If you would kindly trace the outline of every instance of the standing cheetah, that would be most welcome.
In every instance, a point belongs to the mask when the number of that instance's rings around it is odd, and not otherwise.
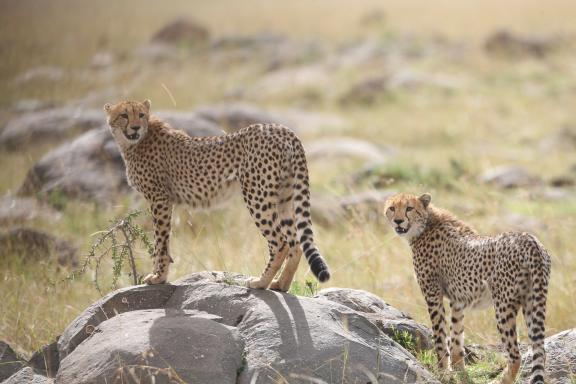
[[[431,198],[428,193],[418,197],[407,194],[400,194],[390,198],[385,204],[385,213],[395,232],[408,241],[413,253],[413,262],[418,282],[427,304],[434,335],[436,352],[441,370],[448,370],[451,355],[453,369],[464,369],[464,355],[463,324],[464,310],[468,308],[479,308],[493,301],[496,314],[497,328],[508,354],[508,365],[500,383],[513,383],[520,366],[520,355],[517,342],[516,325],[517,312],[521,306],[532,344],[533,355],[531,384],[544,383],[545,350],[544,343],[546,302],[551,261],[549,255],[540,242],[532,235],[525,233],[506,233],[495,236],[482,236],[448,212],[430,205]],[[451,326],[450,339],[446,336],[443,297],[449,298],[451,311]]]
[[[255,124],[231,134],[213,137],[191,137],[150,115],[150,100],[142,102],[128,101],[104,105],[111,131],[119,147],[125,163],[129,183],[147,199],[151,206],[155,234],[154,271],[143,280],[148,284],[166,283],[171,258],[169,254],[169,241],[172,210],[174,204],[185,203],[193,207],[208,207],[219,198],[235,181],[239,181],[243,198],[257,226],[268,242],[270,260],[259,278],[252,278],[247,285],[252,288],[288,291],[303,251],[313,273],[321,283],[330,279],[328,268],[314,243],[310,214],[310,198],[308,173],[303,146],[295,134],[284,126],[272,124]],[[272,280],[286,259],[285,266],[278,279]]]

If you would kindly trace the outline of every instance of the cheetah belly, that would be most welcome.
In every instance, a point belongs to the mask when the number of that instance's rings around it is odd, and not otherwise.
[[[491,291],[487,282],[483,280],[483,286],[480,292],[473,302],[468,306],[469,309],[474,310],[481,310],[489,308],[493,306],[493,302],[492,298]]]

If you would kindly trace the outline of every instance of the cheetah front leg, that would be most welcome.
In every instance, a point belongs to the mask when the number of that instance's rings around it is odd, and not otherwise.
[[[427,304],[429,314],[433,331],[435,346],[435,350],[438,360],[438,368],[443,373],[447,373],[450,365],[450,356],[447,347],[445,312],[443,301],[443,297],[440,288],[432,288],[425,291],[423,290]]]
[[[154,256],[154,271],[143,279],[144,283],[151,285],[166,283],[170,264],[173,261],[169,255],[169,244],[171,220],[173,204],[167,199],[154,201],[151,206],[154,228],[155,239]]]
[[[450,346],[450,356],[453,370],[463,370],[465,366],[464,358],[465,354],[464,349],[464,328],[463,324],[464,312],[464,305],[453,301],[450,302],[451,312],[451,323]]]

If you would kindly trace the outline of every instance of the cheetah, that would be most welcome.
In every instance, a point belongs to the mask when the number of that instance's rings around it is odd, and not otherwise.
[[[128,101],[104,105],[110,130],[119,148],[126,167],[127,178],[130,185],[144,196],[150,205],[153,219],[155,244],[154,249],[154,271],[143,279],[146,284],[166,283],[170,264],[169,243],[172,211],[175,204],[186,204],[194,208],[207,208],[220,199],[234,184],[239,182],[243,199],[256,225],[268,242],[269,260],[260,277],[250,279],[246,284],[250,288],[288,291],[302,254],[306,257],[312,272],[321,283],[330,279],[328,267],[315,245],[310,214],[309,179],[304,149],[298,137],[288,128],[275,124],[253,124],[234,133],[211,137],[191,137],[184,132],[173,128],[150,114],[151,101],[146,100],[142,102]],[[273,280],[283,264],[284,268],[277,279]]]
[[[386,217],[396,233],[408,241],[412,251],[416,278],[427,305],[434,336],[435,348],[440,370],[445,371],[449,368],[451,356],[453,369],[460,370],[464,369],[464,349],[463,318],[465,309],[479,309],[493,303],[495,310],[498,331],[508,356],[508,364],[500,383],[506,384],[513,383],[519,370],[521,359],[517,342],[516,319],[518,309],[522,308],[532,346],[533,354],[531,384],[544,383],[545,350],[544,345],[546,301],[551,264],[549,253],[533,235],[526,233],[505,233],[494,236],[482,236],[449,212],[431,205],[431,196],[427,194],[420,195],[398,194],[388,199],[384,207]],[[449,299],[451,312],[451,331],[448,339],[445,329],[444,296]]]

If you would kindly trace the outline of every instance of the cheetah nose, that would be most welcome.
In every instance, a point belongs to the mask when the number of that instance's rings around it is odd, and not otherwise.
[[[131,126],[130,128],[135,131],[137,131],[142,127],[138,126]]]
[[[394,222],[395,223],[398,225],[402,224],[404,221],[403,219],[395,219]]]

